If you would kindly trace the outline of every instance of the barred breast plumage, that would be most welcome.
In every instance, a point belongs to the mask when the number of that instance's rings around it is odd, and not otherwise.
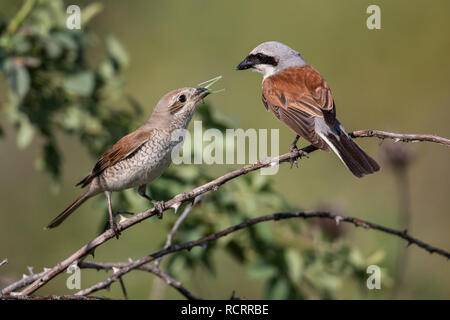
[[[120,161],[113,166],[109,167],[98,177],[98,181],[102,189],[110,191],[118,191],[137,186],[149,183],[158,178],[169,165],[171,160],[171,153],[173,148],[176,143],[172,142],[170,133],[165,130],[153,130],[150,138],[130,156]]]

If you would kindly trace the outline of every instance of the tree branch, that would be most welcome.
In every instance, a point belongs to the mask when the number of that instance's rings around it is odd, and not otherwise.
[[[376,137],[382,139],[392,139],[396,141],[409,142],[432,142],[440,144],[447,146],[450,146],[450,140],[445,138],[440,137],[435,135],[411,134],[401,134],[388,132],[384,131],[374,130],[361,130],[359,131],[350,132],[349,135],[354,138],[363,137]]]
[[[178,219],[177,219],[167,237],[166,243],[163,248],[164,249],[168,248],[172,243],[173,239],[175,235],[182,223],[187,217],[191,211],[193,207],[197,202],[201,201],[201,196],[198,196],[191,202],[185,207],[182,213]],[[157,299],[161,297],[163,293],[164,288],[164,282],[157,278],[154,278],[153,284],[149,298],[150,299]],[[155,261],[153,265],[158,269],[161,262],[162,257]]]
[[[202,300],[193,294],[187,289],[178,281],[174,279],[154,265],[149,264],[145,264],[138,267],[137,269],[143,271],[149,272],[154,274],[160,278],[167,283],[167,285],[171,286],[179,292],[188,299],[193,300]],[[77,265],[81,268],[103,270],[120,269],[128,266],[130,263],[119,262],[117,263],[91,262],[81,262]]]
[[[399,237],[407,241],[409,245],[414,244],[424,249],[430,253],[436,253],[450,259],[450,253],[441,249],[432,246],[424,242],[409,235],[406,230],[396,230],[363,220],[352,217],[340,215],[336,215],[328,212],[281,212],[250,219],[216,233],[204,237],[197,240],[174,245],[162,250],[126,264],[111,276],[105,280],[78,292],[75,294],[85,296],[97,291],[108,287],[114,282],[127,273],[165,255],[184,250],[189,250],[197,246],[204,246],[213,241],[237,231],[259,223],[272,220],[276,221],[293,218],[304,218],[302,219],[318,218],[331,219],[336,221],[336,223],[345,222],[350,223],[357,227],[376,230]]]
[[[300,150],[287,153],[277,157],[271,158],[251,164],[230,172],[220,177],[194,189],[188,192],[179,194],[164,203],[163,207],[164,211],[171,207],[177,207],[186,201],[193,199],[198,196],[212,190],[216,191],[221,185],[240,176],[259,169],[280,163],[286,162],[300,157],[302,151],[310,153],[318,149],[311,145]],[[101,245],[115,236],[113,230],[107,230],[82,247],[70,256],[46,272],[20,293],[24,295],[30,295],[56,276],[65,270],[74,262],[79,260],[92,252],[97,247]],[[403,141],[426,141],[449,145],[450,140],[438,136],[420,135],[411,135],[392,133],[374,130],[367,130],[365,131],[357,131],[349,133],[353,137],[371,137],[397,139]],[[154,207],[135,215],[131,218],[123,219],[117,226],[119,231],[127,229],[135,224],[139,223],[155,214]],[[6,288],[2,290],[2,294],[10,293]]]

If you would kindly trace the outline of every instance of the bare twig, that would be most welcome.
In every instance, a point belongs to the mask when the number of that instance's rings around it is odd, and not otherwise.
[[[199,196],[194,199],[194,201],[189,203],[184,209],[181,215],[180,216],[176,221],[167,237],[166,244],[165,242],[164,249],[165,249],[169,247],[172,243],[173,239],[181,224],[189,214],[191,211],[194,205],[201,201],[201,196]],[[162,259],[162,257],[161,257],[153,264],[157,267],[158,267]]]
[[[0,263],[0,267],[7,264],[8,263],[8,259],[7,258],[3,259]]]
[[[128,297],[125,285],[123,280],[121,276],[119,279],[119,280],[121,287],[125,300],[128,300]]]
[[[382,139],[393,139],[394,141],[411,142],[432,142],[440,144],[447,146],[450,146],[450,139],[443,138],[436,135],[412,134],[405,134],[393,133],[384,131],[376,130],[361,130],[348,133],[354,138],[363,137],[376,137]]]
[[[181,293],[184,296],[188,299],[193,300],[201,300],[193,294],[187,289],[178,281],[175,280],[167,274],[155,266],[156,265],[147,264],[139,267],[138,270],[149,272],[154,274],[163,280],[167,283],[167,285],[171,286]],[[131,263],[118,262],[120,263],[113,263],[91,262],[81,262],[77,265],[81,268],[84,268],[102,270],[110,270],[116,268],[120,269],[129,265]]]
[[[129,263],[107,279],[92,286],[76,293],[76,295],[88,295],[97,291],[108,287],[120,277],[127,273],[161,257],[176,252],[183,250],[189,250],[197,246],[205,246],[210,242],[247,227],[263,222],[272,220],[276,221],[284,219],[297,218],[302,218],[306,219],[313,218],[333,219],[336,223],[343,222],[351,223],[357,227],[361,226],[366,229],[373,229],[399,237],[405,240],[410,244],[414,244],[424,249],[430,253],[436,253],[450,259],[450,253],[441,249],[432,246],[409,235],[406,230],[402,231],[393,229],[352,217],[340,215],[336,215],[328,212],[284,212],[282,213],[277,213],[250,219],[221,231],[193,241],[177,244]]]
[[[1,290],[1,294],[3,295],[11,293],[19,289],[32,283],[38,279],[39,278],[45,275],[45,271],[41,271],[43,272],[36,274],[27,276],[22,278],[22,279],[11,284]]]
[[[167,237],[166,243],[163,248],[165,249],[169,247],[172,243],[174,237],[181,224],[189,214],[194,206],[197,202],[201,201],[200,195],[191,202],[185,207],[182,213],[173,226]],[[148,299],[159,299],[162,297],[164,290],[164,283],[161,278],[154,278],[153,285]],[[162,257],[155,261],[153,265],[158,269],[161,262]]]
[[[177,207],[184,202],[193,199],[198,196],[212,190],[216,190],[223,184],[242,175],[279,163],[286,162],[300,157],[303,152],[310,153],[318,149],[311,145],[300,150],[287,153],[277,157],[271,158],[251,164],[230,172],[210,182],[186,192],[177,195],[163,204],[163,211],[171,207]],[[90,253],[97,247],[115,236],[113,230],[107,230],[82,247],[70,256],[46,272],[34,282],[21,292],[25,296],[33,293],[64,270],[74,262],[79,260]],[[364,131],[357,131],[349,133],[353,137],[370,137],[398,139],[402,141],[425,141],[434,142],[446,145],[450,144],[449,140],[438,136],[420,135],[409,135],[392,133],[374,130],[366,130]],[[124,230],[156,214],[154,208],[141,212],[130,218],[124,219],[117,224],[118,231]],[[2,294],[9,293],[3,289]]]
[[[399,223],[402,228],[410,230],[411,210],[410,183],[409,184],[408,172],[411,165],[415,158],[414,154],[407,144],[403,144],[391,143],[384,143],[381,149],[384,163],[391,168],[397,184],[399,205]],[[404,246],[399,246],[398,249],[395,277],[396,281],[392,291],[392,298],[394,299],[398,297],[402,288],[408,263],[408,251]]]

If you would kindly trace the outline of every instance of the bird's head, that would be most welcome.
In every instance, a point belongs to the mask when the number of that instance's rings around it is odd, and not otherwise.
[[[196,107],[201,100],[211,93],[207,88],[180,88],[170,92],[161,98],[154,110],[148,122],[152,127],[166,128],[170,127],[175,128],[186,128],[188,125],[195,111]]]
[[[251,69],[262,74],[265,78],[281,71],[288,67],[295,66],[300,66],[307,65],[300,53],[282,43],[274,41],[268,41],[270,42],[265,42],[259,45],[251,51],[247,57],[237,66],[237,70],[242,70]]]

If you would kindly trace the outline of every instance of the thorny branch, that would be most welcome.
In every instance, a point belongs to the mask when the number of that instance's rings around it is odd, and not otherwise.
[[[302,152],[310,153],[318,149],[310,144],[298,151],[289,152],[285,154],[247,165],[239,169],[230,172],[190,191],[179,194],[164,203],[163,210],[171,208],[177,209],[184,202],[195,199],[198,196],[212,190],[216,191],[221,185],[235,178],[260,169],[266,167],[289,161],[300,157]],[[114,237],[114,232],[111,230],[107,230],[82,247],[70,256],[53,267],[33,276],[31,285],[28,279],[23,279],[5,288],[1,291],[1,295],[6,295],[19,288],[28,285],[20,294],[26,296],[31,294],[47,283],[56,276],[65,270],[72,264],[79,261],[86,256],[94,252],[96,248]],[[448,146],[450,146],[450,140],[434,135],[402,134],[373,130],[363,130],[348,133],[354,138],[363,137],[376,137],[380,139],[392,139],[396,141],[410,142],[425,141],[437,143]],[[365,226],[378,226],[375,229],[399,236],[411,243],[415,244],[431,253],[435,252],[445,257],[449,258],[449,253],[445,251],[431,246],[417,239],[410,237],[406,231],[398,231],[366,222]],[[120,232],[156,214],[154,208],[150,208],[130,218],[123,218],[117,225]],[[179,245],[174,245],[162,251],[175,252],[174,248],[180,248]],[[120,273],[125,273],[137,266],[132,265],[127,268],[121,269]],[[349,221],[355,224],[360,220],[348,217]],[[152,260],[163,256],[160,251],[160,256],[152,256]],[[116,277],[116,273],[111,277]]]
[[[178,219],[177,219],[167,237],[166,243],[163,248],[164,249],[168,248],[172,243],[173,239],[175,235],[182,223],[187,217],[196,203],[201,201],[201,196],[198,196],[191,202],[185,207],[182,213]],[[153,284],[149,298],[150,299],[156,299],[162,295],[164,288],[164,282],[157,278],[155,278]],[[153,265],[158,269],[161,262],[162,257],[155,261]]]
[[[194,241],[187,242],[170,246],[170,247],[131,262],[117,270],[114,274],[105,280],[78,292],[74,295],[81,295],[85,296],[102,289],[109,287],[112,283],[116,281],[125,274],[149,262],[169,254],[183,250],[189,250],[197,246],[205,246],[210,242],[216,240],[229,234],[256,224],[272,220],[276,221],[293,218],[301,218],[305,219],[314,218],[322,218],[335,220],[336,223],[345,222],[350,223],[358,227],[360,226],[366,229],[371,229],[380,231],[397,236],[407,241],[409,245],[414,244],[424,249],[430,253],[437,253],[450,259],[450,253],[427,244],[409,235],[406,230],[396,230],[363,220],[352,217],[334,214],[327,212],[284,212],[282,213],[277,213],[250,219],[218,232],[199,239]]]
[[[146,264],[137,268],[138,270],[145,271],[155,274],[157,276],[167,283],[167,285],[171,286],[181,293],[184,296],[188,299],[193,300],[198,300],[201,298],[197,297],[188,290],[178,281],[177,281],[161,270],[153,264]],[[126,263],[122,262],[116,263],[90,262],[81,262],[77,265],[83,269],[111,270],[111,269],[115,272],[123,267],[127,267],[130,263]]]

